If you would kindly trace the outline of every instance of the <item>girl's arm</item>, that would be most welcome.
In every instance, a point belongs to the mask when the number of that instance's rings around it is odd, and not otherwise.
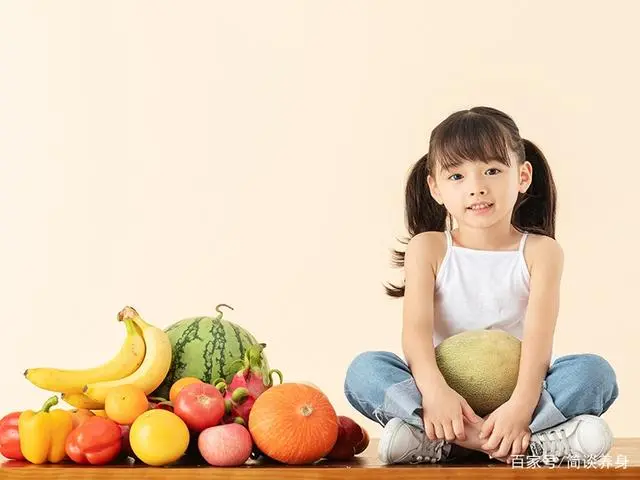
[[[548,371],[552,352],[554,332],[559,309],[559,294],[564,261],[563,250],[556,240],[545,236],[532,236],[527,246],[527,256],[530,261],[530,293],[527,311],[525,319],[518,380],[511,399],[521,403],[524,407],[530,409],[532,413],[537,405],[543,386],[543,382]]]
[[[435,352],[433,342],[435,270],[436,268],[435,253],[439,247],[438,243],[437,232],[424,232],[415,236],[409,241],[405,255],[405,292],[403,304],[402,348],[409,367],[421,393],[433,388],[434,384],[447,384],[435,361]]]

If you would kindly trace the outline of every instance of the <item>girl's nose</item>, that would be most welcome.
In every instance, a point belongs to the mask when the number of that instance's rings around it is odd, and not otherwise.
[[[473,191],[469,194],[472,196],[473,196],[477,194],[480,195],[486,195],[486,189],[479,189],[481,190]]]

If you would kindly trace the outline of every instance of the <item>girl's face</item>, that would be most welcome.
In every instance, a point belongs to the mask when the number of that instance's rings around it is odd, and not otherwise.
[[[511,166],[509,167],[497,160],[486,163],[479,161],[466,161],[459,166],[448,169],[437,167],[435,178],[429,175],[428,182],[431,194],[439,204],[443,204],[456,220],[457,224],[478,228],[486,228],[506,218],[510,222],[513,209],[519,192],[525,192],[531,183],[532,168],[529,162],[519,165],[514,153],[510,153]]]

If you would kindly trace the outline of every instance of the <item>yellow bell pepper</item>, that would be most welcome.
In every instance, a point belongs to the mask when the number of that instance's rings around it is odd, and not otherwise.
[[[41,464],[46,462],[55,463],[61,462],[66,457],[65,446],[66,438],[73,428],[72,415],[70,411],[59,409],[50,411],[51,407],[59,403],[56,395],[46,401],[42,409],[36,412],[28,410],[21,413],[18,424],[21,451],[26,460],[35,464]]]

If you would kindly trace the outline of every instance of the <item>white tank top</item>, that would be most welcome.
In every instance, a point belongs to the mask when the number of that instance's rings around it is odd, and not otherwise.
[[[436,279],[434,306],[434,347],[448,337],[464,331],[478,329],[496,329],[503,330],[522,340],[524,322],[529,296],[529,284],[530,278],[523,252],[528,233],[523,234],[518,250],[504,251],[477,250],[453,245],[451,231],[445,231],[447,242],[447,250]]]

